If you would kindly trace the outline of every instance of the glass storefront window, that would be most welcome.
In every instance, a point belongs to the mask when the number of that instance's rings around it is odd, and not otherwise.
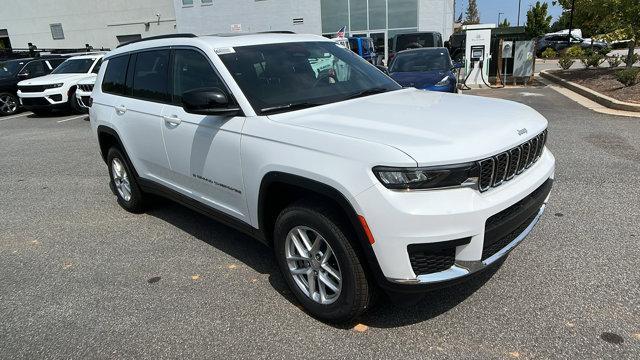
[[[388,13],[389,22],[388,26],[390,29],[395,28],[402,28],[417,27],[417,0],[395,0],[391,1],[388,1],[388,7],[389,15]]]
[[[369,29],[386,29],[386,0],[369,0]]]
[[[321,0],[322,33],[336,33],[340,28],[349,24],[348,13],[348,3],[344,0]]]
[[[367,30],[367,0],[350,0],[351,31]]]

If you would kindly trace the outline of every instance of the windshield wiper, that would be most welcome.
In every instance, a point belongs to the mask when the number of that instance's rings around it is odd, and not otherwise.
[[[308,108],[318,106],[324,104],[319,103],[303,102],[298,103],[293,103],[264,108],[260,109],[260,113],[264,114],[271,113],[288,110],[296,110]]]
[[[345,99],[351,99],[368,96],[386,92],[390,91],[392,91],[386,88],[371,88],[365,90],[354,93],[346,97]]]

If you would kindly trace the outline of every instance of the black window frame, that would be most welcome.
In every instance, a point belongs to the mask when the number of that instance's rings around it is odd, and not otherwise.
[[[174,91],[174,83],[175,79],[173,70],[175,65],[175,50],[189,50],[194,51],[202,56],[209,65],[214,72],[218,78],[222,86],[221,90],[225,92],[227,96],[230,103],[234,105],[238,105],[234,95],[230,90],[227,84],[222,76],[207,54],[198,48],[189,46],[176,46],[171,48],[170,63],[170,77],[169,81],[170,97],[170,103],[167,104],[181,107],[183,106],[182,102],[176,101]]]
[[[128,85],[128,73],[131,63],[131,57],[132,57],[130,53],[125,53],[127,54],[122,54],[108,58],[107,68],[105,70],[101,84],[101,91],[104,93],[113,95],[118,96],[127,96],[126,91],[130,88]],[[105,91],[104,87],[105,81],[104,81],[108,71],[111,60],[120,58],[121,57],[127,57],[127,63],[125,67],[124,89],[124,93],[113,92],[109,91]]]
[[[116,58],[128,56],[129,58],[126,70],[125,81],[125,89],[127,92],[123,94],[119,93],[107,92],[102,89],[104,82],[104,75],[101,84],[101,92],[109,94],[144,101],[154,102],[166,105],[182,107],[183,103],[174,103],[173,96],[173,83],[174,79],[173,75],[174,55],[174,50],[192,50],[198,52],[204,57],[220,80],[223,86],[222,90],[226,93],[230,104],[240,106],[233,93],[225,80],[221,75],[217,68],[210,58],[204,51],[197,47],[185,45],[183,46],[179,45],[177,46],[168,46],[154,47],[131,51],[103,58],[103,61],[110,61]],[[169,97],[168,101],[161,101],[137,97],[133,95],[133,80],[135,68],[137,61],[137,55],[144,52],[152,51],[166,50],[170,51],[168,71],[168,87],[167,89]],[[244,112],[242,110],[238,116],[243,116]],[[105,76],[109,66],[107,62],[107,67],[105,71]]]

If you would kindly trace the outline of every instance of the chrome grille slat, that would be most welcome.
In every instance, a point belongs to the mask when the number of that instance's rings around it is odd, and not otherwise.
[[[547,140],[547,130],[545,130],[538,135],[524,143],[509,150],[477,162],[480,172],[478,182],[478,191],[483,192],[488,190],[492,187],[496,187],[520,174],[533,165],[541,156]]]

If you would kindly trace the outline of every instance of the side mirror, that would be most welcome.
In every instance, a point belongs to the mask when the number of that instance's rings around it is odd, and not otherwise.
[[[240,113],[240,108],[236,105],[230,102],[226,93],[222,90],[218,88],[207,88],[203,89],[197,89],[185,92],[182,96],[183,109],[188,113],[204,115],[219,115],[233,116]]]
[[[30,75],[31,74],[27,71],[20,73],[17,75],[19,78],[28,78]]]
[[[386,66],[380,65],[375,65],[376,67],[377,68],[384,73],[388,75],[389,73],[388,68]]]
[[[460,62],[454,61],[452,63],[452,68],[455,69],[461,69],[463,66]]]

